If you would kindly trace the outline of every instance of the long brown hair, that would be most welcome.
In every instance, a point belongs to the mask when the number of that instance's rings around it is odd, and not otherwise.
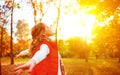
[[[40,41],[41,43],[43,39],[46,39],[45,32],[45,26],[46,24],[40,22],[40,23],[37,24],[32,28],[31,33],[32,37],[32,41],[30,47],[30,53],[32,56],[36,48],[36,45],[37,47],[39,43],[40,45]]]

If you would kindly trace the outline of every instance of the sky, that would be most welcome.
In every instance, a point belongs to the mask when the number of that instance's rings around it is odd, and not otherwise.
[[[91,26],[93,25],[95,18],[96,17],[92,16],[81,13],[81,9],[78,13],[79,14],[73,14],[69,13],[69,14],[60,15],[59,26],[63,27],[62,28],[62,29],[63,30],[58,33],[63,35],[64,36],[60,36],[58,37],[66,38],[77,35],[85,37],[84,36],[86,35],[84,34],[89,35],[90,35],[90,24],[91,24]],[[18,20],[24,20],[22,19],[26,20],[26,21],[29,25],[29,26],[31,29],[34,25],[33,7],[32,9],[30,2],[29,4],[25,4],[27,3],[25,2],[30,0],[14,0],[15,3],[19,3],[20,7],[20,9],[16,8],[14,8],[13,17],[14,24],[13,25],[13,30],[15,33],[16,29],[16,24]],[[50,6],[46,6],[46,10],[48,7],[48,11],[45,14],[43,18],[42,22],[44,22],[49,26],[56,20],[57,14],[58,13],[56,8],[55,8],[53,4],[48,5]],[[87,26],[87,23],[89,23],[90,23],[89,26],[87,27],[86,27],[87,32],[86,30],[85,32],[85,27],[83,26],[82,19],[85,21],[86,20],[87,20],[86,25]],[[77,3],[76,6],[74,6],[77,10]],[[88,21],[89,18],[90,22],[88,22]],[[10,29],[10,25],[8,28]],[[39,16],[38,14],[37,18]],[[64,11],[63,9],[62,11]]]

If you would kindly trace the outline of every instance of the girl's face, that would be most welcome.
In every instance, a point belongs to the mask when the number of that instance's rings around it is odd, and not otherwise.
[[[50,28],[46,25],[45,26],[45,33],[47,37],[48,35],[48,37],[52,35],[53,34]]]

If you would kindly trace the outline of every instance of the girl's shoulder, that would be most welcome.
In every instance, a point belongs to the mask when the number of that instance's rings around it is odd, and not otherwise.
[[[44,44],[46,44],[48,47],[52,47],[57,48],[57,43],[53,41],[50,41],[44,40],[41,45]]]

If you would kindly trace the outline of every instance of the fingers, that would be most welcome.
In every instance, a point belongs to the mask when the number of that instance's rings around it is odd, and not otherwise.
[[[15,75],[19,75],[24,71],[21,69],[19,69],[15,71],[14,74]]]
[[[19,66],[15,68],[14,71],[14,75],[20,75],[23,71],[22,67],[20,66]]]
[[[15,68],[14,71],[16,71],[22,68],[19,66]]]

